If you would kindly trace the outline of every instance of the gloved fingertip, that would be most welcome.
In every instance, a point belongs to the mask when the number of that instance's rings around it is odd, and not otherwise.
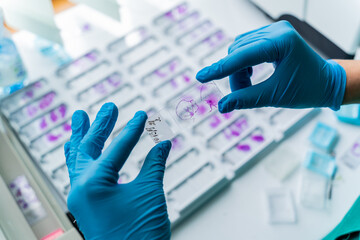
[[[228,96],[229,95],[225,96],[219,100],[218,104],[219,106],[223,104],[227,101],[228,97]]]
[[[110,112],[112,116],[113,117],[118,115],[118,110],[117,106],[113,103],[112,102],[108,102],[104,104],[103,104],[100,110],[97,115],[100,116],[105,115],[103,116],[107,116]]]
[[[196,79],[201,82],[203,83],[204,81],[205,83],[207,79],[208,81],[209,67],[206,67],[202,69],[196,74]]]
[[[74,131],[73,127],[77,128],[77,127],[83,123],[84,119],[87,119],[87,115],[85,111],[81,110],[77,110],[77,112],[76,110],[72,116],[72,128]]]
[[[116,122],[118,115],[118,110],[117,106],[113,103],[112,102],[108,102],[102,105],[102,106],[96,115],[96,118],[93,124],[96,122],[95,126],[96,125],[99,125],[100,128],[99,122],[107,122],[111,124],[112,124],[115,122]],[[110,121],[107,120],[109,119]]]
[[[170,140],[165,140],[167,141],[163,141],[160,143],[162,148],[166,151],[170,151],[170,150],[172,146],[172,144]]]
[[[227,113],[226,108],[227,107],[223,104],[219,104],[218,109],[219,107],[219,112],[222,113]]]
[[[167,158],[171,149],[172,144],[170,140],[166,140],[159,143],[153,148],[150,154],[151,155],[156,156],[156,160],[157,159],[161,161],[165,161]]]
[[[233,111],[235,108],[235,104],[226,97],[225,97],[219,101],[218,106],[220,113],[227,113]]]
[[[143,119],[147,119],[147,116],[146,112],[141,110],[142,111],[137,111],[134,116],[134,119],[138,119],[142,120]]]
[[[115,104],[112,102],[107,102],[103,104],[101,108],[106,109],[112,109],[117,108]]]

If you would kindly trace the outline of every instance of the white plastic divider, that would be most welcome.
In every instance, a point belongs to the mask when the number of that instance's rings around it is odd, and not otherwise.
[[[77,3],[81,3],[87,5],[92,8],[114,19],[118,21],[120,21],[120,6],[117,0],[100,0],[102,1],[94,0],[71,0],[72,2]]]

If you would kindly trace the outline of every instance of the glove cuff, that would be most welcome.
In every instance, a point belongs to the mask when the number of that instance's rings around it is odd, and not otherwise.
[[[336,111],[339,110],[343,102],[346,86],[346,72],[342,66],[336,62],[332,60],[327,60],[327,63],[330,67],[332,69],[329,81],[333,82],[332,83],[332,99],[329,105],[331,109]]]

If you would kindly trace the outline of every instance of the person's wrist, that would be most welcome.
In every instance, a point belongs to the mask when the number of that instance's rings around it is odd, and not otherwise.
[[[339,110],[341,106],[343,103],[345,93],[346,85],[346,72],[342,66],[333,60],[332,61],[331,59],[326,61],[326,65],[327,65],[324,70],[327,72],[326,77],[327,84],[329,84],[328,90],[329,94],[329,100],[327,104],[332,110]]]
[[[132,239],[130,238],[126,238],[123,233],[123,230],[119,229],[115,229],[117,230],[111,230],[107,232],[105,230],[104,233],[99,235],[87,236],[88,235],[84,234],[86,240],[104,240],[102,239],[111,240],[115,240]]]
[[[165,233],[167,232],[157,234],[153,233],[141,234],[127,235],[129,234],[124,235],[122,230],[119,229],[118,231],[113,231],[108,233],[100,234],[102,235],[87,237],[85,234],[85,239],[88,240],[105,240],[103,239],[110,240],[158,240],[170,240],[171,238],[171,232]]]
[[[171,238],[170,224],[166,221],[160,223],[157,230],[152,229],[148,229],[143,226],[135,225],[133,224],[141,222],[138,219],[131,223],[124,223],[120,226],[118,228],[109,230],[104,230],[102,234],[91,235],[91,236],[84,234],[86,240],[104,240],[102,239],[111,240],[145,240],[149,239],[154,240],[170,240]],[[127,225],[127,229],[123,229],[125,225]]]

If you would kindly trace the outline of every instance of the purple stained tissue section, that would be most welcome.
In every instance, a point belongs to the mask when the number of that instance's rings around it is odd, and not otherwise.
[[[173,19],[173,15],[171,11],[170,11],[166,13],[165,12],[165,16],[170,19],[172,20]]]
[[[147,36],[147,32],[145,28],[141,28],[139,31],[140,35],[143,37]]]
[[[186,13],[187,7],[186,5],[180,5],[177,9],[178,13],[181,14],[182,14]]]
[[[259,135],[254,135],[250,138],[254,141],[257,142],[263,142],[265,140],[264,137],[265,136]]]
[[[50,93],[46,95],[41,99],[39,103],[39,107],[40,109],[44,109],[51,105],[52,101],[53,102],[55,95],[55,93],[51,92],[53,93]]]
[[[179,87],[178,86],[177,78],[173,78],[175,79],[171,79],[170,82],[171,86],[175,89]],[[182,74],[182,78],[184,82],[189,83],[191,79],[190,78],[190,77],[184,74],[183,76]]]
[[[42,83],[41,82],[38,82],[34,83],[32,87],[27,91],[25,93],[22,97],[22,99],[32,99],[34,96],[34,89],[38,89],[42,87]]]
[[[233,136],[240,136],[240,132],[236,131],[237,130],[232,130],[231,133]]]
[[[207,111],[207,107],[205,105],[201,104],[198,108],[198,111],[197,111],[200,115],[204,115]]]
[[[112,76],[108,78],[107,77],[107,81],[111,86],[116,87],[120,85],[121,81],[121,79],[117,76]]]
[[[213,115],[211,119],[213,120],[210,122],[210,126],[213,128],[216,128],[221,122],[221,120],[217,115],[214,115],[214,117]]]
[[[226,114],[221,114],[223,115],[225,119],[230,119],[233,114],[231,113],[224,113]]]
[[[178,86],[178,85],[175,79],[171,79],[170,82],[171,86],[176,89]]]
[[[100,94],[102,94],[102,95],[107,93],[107,91],[103,83],[102,82],[97,84],[94,86],[95,91]]]
[[[95,53],[93,52],[91,52],[87,54],[86,53],[85,57],[93,61],[96,61],[97,59],[97,57]]]
[[[40,124],[40,128],[43,129],[44,129],[48,126],[45,118],[43,117],[41,120]]]
[[[205,39],[204,38],[203,42],[209,44],[212,48],[214,45],[214,44],[211,38],[212,37],[209,37]]]
[[[215,36],[216,36],[217,40],[221,41],[222,40],[223,40],[225,36],[224,37],[224,33],[220,31],[221,32],[217,32]]]
[[[210,124],[209,122],[211,128],[217,128],[220,124],[222,122],[221,118],[217,115],[213,115],[211,118]],[[231,118],[233,114],[231,113],[224,113],[226,114],[221,114],[222,117],[226,120],[230,119]]]
[[[210,112],[214,109],[212,108],[217,108],[217,106],[220,96],[217,94],[215,93],[219,91],[216,86],[217,85],[212,84],[208,84],[206,85],[202,85],[198,86],[200,93],[201,100],[206,102],[206,103],[210,108]],[[208,95],[206,94],[210,92],[212,92]],[[209,89],[210,87],[210,91]]]
[[[20,189],[18,189],[16,193],[16,197],[20,197],[22,194]]]
[[[57,134],[50,133],[45,136],[47,136],[47,140],[51,142],[54,142],[60,139],[63,135],[61,133]],[[62,127],[65,132],[71,131],[71,125],[68,123],[64,123]]]
[[[225,38],[225,36],[223,32],[220,31],[218,32],[214,35],[207,38],[203,40],[203,42],[208,44],[210,47],[214,47]]]
[[[176,60],[171,61],[166,67],[163,68],[168,68],[170,72],[174,72],[178,66],[178,64]],[[163,70],[159,69],[158,69],[154,71],[154,73],[157,77],[162,78],[164,78],[168,76],[168,73],[166,73],[167,69],[165,69],[165,73]]]
[[[91,30],[91,25],[88,23],[86,23],[82,25],[82,30],[83,32],[87,32],[87,31]]]
[[[215,94],[211,94],[208,98],[205,99],[205,101],[208,105],[210,107],[210,111],[214,110],[213,109],[213,108],[217,108],[218,100],[217,96]]]
[[[63,119],[65,117],[66,113],[66,106],[64,105],[60,105],[59,108],[50,112],[50,120],[53,122],[57,122],[59,120],[59,116],[56,112],[57,110],[60,114],[60,118]],[[48,126],[48,124],[45,117],[42,117],[40,123],[40,128],[43,129],[47,128]]]
[[[40,82],[36,82],[36,84],[35,82],[33,86],[36,88],[41,88],[42,87],[42,83]]]
[[[246,119],[247,118],[242,118],[238,120],[223,131],[224,134],[226,139],[231,139],[235,136],[236,137],[240,136],[243,131],[248,128],[248,123]]]
[[[186,75],[183,75],[183,78],[186,83],[189,83],[190,81],[190,77]]]
[[[240,129],[246,129],[248,127],[248,123],[246,118],[242,118],[240,119],[233,124]]]
[[[66,131],[71,131],[71,125],[69,123],[65,123],[63,126],[63,129]]]
[[[22,178],[18,178],[13,181],[15,182],[10,184],[10,187],[18,205],[19,205],[22,210],[26,210],[32,203],[36,203],[39,201],[38,200],[35,193],[31,187],[28,183],[26,179]]]
[[[353,146],[351,150],[351,151],[353,154],[354,155],[357,157],[360,157],[360,143],[356,142]]]
[[[251,150],[251,147],[247,144],[239,144],[235,147],[240,151],[242,151],[247,152]]]
[[[35,106],[31,105],[26,108],[27,110],[27,112],[30,117],[34,116],[37,112],[37,108]]]
[[[39,109],[43,110],[45,109],[52,104],[53,101],[55,96],[55,93],[52,92],[44,96],[39,102],[38,107],[34,106],[34,104],[30,105],[26,107],[26,111],[28,115],[28,116],[32,117],[37,113]]]
[[[56,115],[55,111],[51,111],[50,116],[50,118],[52,122],[56,122],[58,120],[58,116]]]
[[[57,141],[62,135],[60,134],[55,135],[53,134],[48,134],[47,137],[47,139],[51,142]]]
[[[179,118],[183,120],[187,120],[191,119],[196,115],[194,114],[198,111],[199,107],[195,102],[193,99],[187,99],[185,98],[181,100],[176,107],[176,113]]]
[[[79,59],[74,61],[73,61],[72,65],[73,63],[73,65],[78,67],[79,65],[80,67],[82,62],[81,59]]]
[[[31,98],[34,96],[33,90],[30,90],[25,92],[26,97]]]
[[[200,94],[201,101],[198,103],[195,102],[192,97],[188,97],[184,96],[182,100],[177,104],[176,109],[176,114],[180,119],[185,120],[193,118],[196,114],[203,115],[207,113],[207,112],[211,112],[214,108],[217,108],[219,97],[216,93],[211,90],[218,91],[215,85],[200,85],[196,87]],[[216,120],[215,123],[210,124],[213,128],[220,124],[219,120]],[[187,75],[183,75],[184,81],[190,81],[190,79]],[[176,83],[171,81],[172,86],[175,87],[177,86]],[[224,118],[228,119],[231,115],[225,115]],[[213,89],[208,87],[213,87]]]
[[[59,111],[61,115],[61,117],[64,117],[66,113],[66,106],[65,105],[61,105],[59,108]]]
[[[172,61],[169,65],[169,70],[172,72],[174,72],[177,67],[177,61]]]
[[[155,70],[154,74],[158,77],[160,78],[164,78],[168,75],[162,72],[158,69],[159,70]]]
[[[179,6],[175,9],[166,13],[165,14],[166,17],[171,20],[176,20],[174,14],[180,15],[180,16],[186,13],[187,9],[187,6],[185,5],[181,5]]]
[[[177,149],[181,149],[182,147],[182,142],[179,138],[181,137],[176,137],[171,140],[172,144],[172,149],[176,150]]]
[[[235,137],[240,136],[241,132],[241,130],[235,129],[233,128],[236,126],[232,125],[230,126],[223,131],[223,135],[224,134],[226,139],[230,140],[231,139],[235,136]]]

